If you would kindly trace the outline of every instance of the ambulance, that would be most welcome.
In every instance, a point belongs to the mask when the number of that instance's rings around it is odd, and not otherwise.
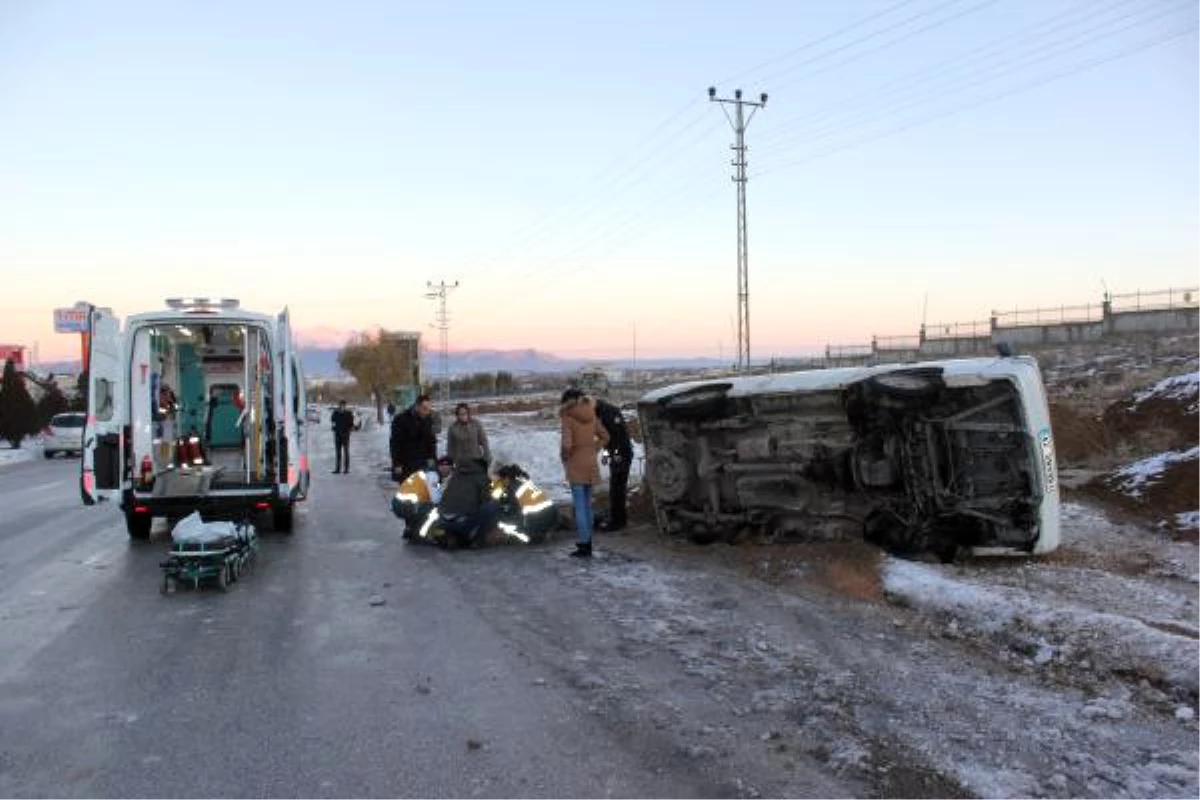
[[[84,430],[80,486],[83,503],[115,502],[123,510],[128,534],[135,539],[148,539],[154,518],[166,518],[168,526],[197,510],[204,519],[241,520],[268,513],[275,531],[292,532],[295,504],[306,498],[310,481],[305,410],[307,404],[303,370],[292,338],[287,308],[276,316],[244,310],[233,298],[168,298],[165,309],[132,315],[122,324],[110,309],[89,306],[87,335],[88,407]]]

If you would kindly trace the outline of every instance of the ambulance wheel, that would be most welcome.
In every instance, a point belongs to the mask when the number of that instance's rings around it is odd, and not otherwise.
[[[146,540],[149,538],[153,519],[151,515],[130,512],[126,512],[126,522],[128,534],[132,539],[139,540]]]
[[[291,533],[293,529],[293,508],[289,505],[277,505],[273,511],[273,519],[272,523],[275,531],[285,533]]]
[[[229,569],[227,565],[219,570],[216,576],[216,580],[217,588],[222,591],[226,591],[229,583],[228,571]]]

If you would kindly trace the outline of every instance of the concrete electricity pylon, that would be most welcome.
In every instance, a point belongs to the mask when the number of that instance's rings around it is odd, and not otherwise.
[[[733,98],[717,98],[715,87],[708,87],[709,101],[722,104],[722,108],[736,135],[735,144],[731,146],[735,155],[732,164],[735,168],[733,179],[737,186],[738,284],[738,322],[737,327],[738,347],[737,368],[739,372],[750,369],[750,344],[747,231],[746,218],[746,160],[745,130],[756,111],[766,105],[767,93],[760,94],[758,101],[743,100],[741,88],[736,90]],[[732,117],[726,106],[735,108]],[[747,106],[751,109],[748,117],[744,110]]]
[[[428,291],[424,297],[437,301],[434,326],[439,332],[441,379],[441,399],[443,407],[447,406],[449,395],[448,342],[450,320],[447,310],[447,293],[459,287],[458,280],[449,285],[443,280],[436,284],[427,281]]]

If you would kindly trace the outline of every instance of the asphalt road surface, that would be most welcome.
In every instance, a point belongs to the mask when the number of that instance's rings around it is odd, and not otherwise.
[[[34,460],[0,467],[0,795],[73,797],[196,796],[717,796],[735,791],[597,719],[576,687],[557,679],[535,655],[513,644],[456,573],[453,553],[402,545],[375,475],[331,476],[329,449],[314,446],[313,490],[291,537],[264,530],[256,569],[223,594],[211,588],[160,595],[160,566],[169,538],[161,526],[147,543],[129,541],[116,507],[83,507],[78,496],[78,459]],[[529,603],[538,603],[537,587],[530,587]]]

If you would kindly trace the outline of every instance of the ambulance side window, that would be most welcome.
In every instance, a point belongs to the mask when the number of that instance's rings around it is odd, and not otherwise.
[[[99,421],[108,421],[112,419],[114,411],[113,392],[113,385],[111,381],[105,378],[101,378],[96,381],[95,389],[96,401],[95,417]]]
[[[292,385],[293,395],[292,400],[295,419],[299,420],[301,415],[300,408],[300,377],[297,373],[296,365],[293,363],[288,365],[292,372]]]

